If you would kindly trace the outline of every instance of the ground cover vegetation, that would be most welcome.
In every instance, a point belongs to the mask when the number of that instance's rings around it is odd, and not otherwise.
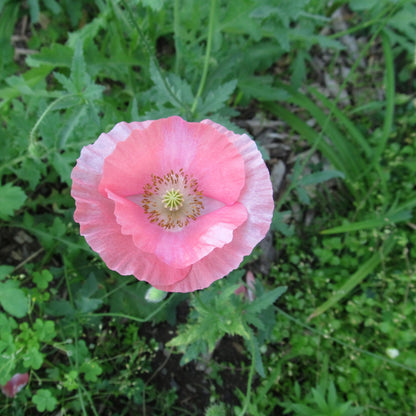
[[[416,409],[415,373],[416,195],[415,76],[416,3],[411,0],[278,0],[209,0],[75,0],[0,0],[0,385],[4,386],[16,373],[29,373],[29,383],[13,397],[0,397],[0,414],[9,415],[280,415],[415,415]],[[236,271],[202,291],[188,294],[146,293],[150,285],[110,271],[84,241],[73,218],[74,202],[70,195],[70,175],[81,149],[120,121],[140,121],[178,115],[189,121],[213,120],[238,133],[248,132],[257,142],[270,170],[275,193],[275,212],[270,233]]]

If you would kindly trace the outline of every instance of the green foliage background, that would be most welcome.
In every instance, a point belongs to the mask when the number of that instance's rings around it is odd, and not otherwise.
[[[415,294],[416,224],[414,210],[416,205],[415,78],[416,3],[411,0],[275,0],[209,0],[94,0],[0,0],[0,231],[1,235],[0,296],[0,386],[18,372],[30,372],[30,382],[14,399],[0,398],[0,413],[13,415],[60,414],[71,415],[185,414],[228,415],[413,415],[416,411]],[[75,204],[70,196],[70,174],[81,149],[118,122],[159,118],[177,114],[192,122],[209,118],[241,133],[241,121],[254,116],[267,127],[269,119],[280,121],[276,132],[289,138],[288,179],[278,194],[272,228],[274,259],[269,272],[256,273],[255,301],[234,294],[248,270],[258,271],[264,257],[257,248],[236,272],[202,292],[189,295],[170,295],[159,303],[146,302],[147,285],[109,271],[84,242],[72,217]],[[201,371],[210,388],[199,392],[198,402],[184,405],[182,389],[158,385],[158,375],[177,352],[183,367]],[[223,363],[216,355],[222,340],[232,339],[241,347],[244,356],[238,364]],[[231,387],[232,399],[223,394],[228,377],[237,373],[244,386]],[[326,75],[337,82],[336,94],[320,87]],[[277,160],[267,146],[261,148],[272,169]],[[26,256],[16,261],[10,255],[16,242]],[[328,60],[324,75],[315,66],[317,57]],[[162,343],[156,339],[169,328],[171,336]],[[398,357],[389,356],[389,349],[397,349]],[[354,42],[355,55],[347,46]],[[342,92],[347,91],[350,99],[345,101]]]

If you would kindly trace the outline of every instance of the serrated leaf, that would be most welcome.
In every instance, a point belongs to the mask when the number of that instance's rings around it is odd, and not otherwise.
[[[45,65],[49,65],[55,67],[70,67],[71,65],[73,54],[73,50],[69,47],[65,45],[59,44],[54,44],[49,47],[42,48],[40,52],[34,55],[30,55],[26,58],[26,62],[29,66],[34,67],[39,67]]]
[[[337,396],[335,386],[333,381],[331,380],[328,387],[327,398],[328,403],[330,407],[335,407],[337,403]]]
[[[20,166],[16,171],[19,178],[23,180],[28,181],[29,185],[29,189],[33,191],[39,183],[41,176],[46,170],[47,165],[43,163],[39,159],[27,158],[23,160]]]
[[[326,402],[325,398],[321,390],[319,389],[312,389],[312,394],[315,402],[318,406],[322,412],[324,412],[328,411],[328,406]]]
[[[58,72],[53,72],[54,76],[57,80],[62,86],[65,90],[71,93],[75,93],[76,91],[75,87],[73,83],[69,78],[62,74]]]
[[[4,310],[10,314],[18,318],[22,318],[27,314],[29,305],[28,300],[24,292],[19,287],[18,282],[10,280],[0,283],[0,303]]]
[[[255,367],[256,370],[259,375],[264,378],[265,377],[265,373],[263,363],[262,361],[260,349],[257,341],[253,334],[251,334],[252,341],[254,346],[254,357],[251,358],[254,359]]]
[[[238,85],[240,90],[248,97],[252,97],[258,100],[263,101],[282,101],[286,100],[289,95],[284,89],[272,86],[273,79],[272,77],[264,76],[252,76],[254,77],[249,77],[239,80]]]
[[[273,304],[280,296],[286,292],[287,288],[286,286],[276,287],[274,290],[268,292],[257,298],[247,306],[247,311],[250,313],[257,313],[267,308]]]
[[[103,91],[106,90],[104,86],[91,83],[89,83],[85,88],[82,93],[84,99],[88,101],[92,101],[96,100],[101,99]]]
[[[182,103],[186,104],[191,105],[194,99],[194,95],[191,87],[187,81],[181,78],[175,74],[168,74],[166,78],[167,82],[170,87],[172,91],[178,98]]]
[[[226,102],[234,91],[238,81],[234,79],[226,83],[221,85],[217,88],[207,93],[207,95],[201,100],[200,104],[197,109],[198,112],[204,114],[213,113],[219,110],[225,106]]]
[[[50,161],[51,164],[59,175],[62,181],[68,183],[66,184],[71,184],[71,180],[70,178],[74,163],[75,158],[74,155],[69,152],[65,152],[63,153],[54,153]]]
[[[182,106],[181,100],[176,96],[172,89],[170,84],[169,84],[166,75],[163,79],[162,76],[163,76],[153,60],[150,60],[150,75],[151,79],[155,85],[157,97],[155,97],[155,102],[158,104],[170,103],[177,106]],[[170,75],[171,79],[175,79],[171,73]]]
[[[83,47],[81,42],[78,42],[75,47],[74,53],[71,66],[71,78],[75,87],[77,92],[81,92],[84,86],[90,83],[90,79],[87,72],[83,54]]]
[[[0,219],[6,220],[13,215],[15,210],[17,210],[22,207],[26,199],[26,195],[22,189],[18,186],[14,186],[10,183],[0,186]]]
[[[100,30],[106,27],[108,21],[107,12],[96,17],[90,22],[77,30],[68,34],[68,39],[67,44],[70,48],[74,49],[79,42],[86,46],[86,41],[95,38]],[[71,3],[71,8],[67,9],[69,13],[73,8]]]
[[[344,179],[346,175],[342,172],[337,170],[325,170],[323,171],[314,173],[307,175],[303,177],[299,180],[299,184],[303,186],[312,185],[316,185],[327,181],[332,179],[339,178]]]
[[[35,94],[32,88],[28,85],[26,81],[23,77],[13,75],[6,78],[6,84],[20,92],[23,95],[33,95]]]

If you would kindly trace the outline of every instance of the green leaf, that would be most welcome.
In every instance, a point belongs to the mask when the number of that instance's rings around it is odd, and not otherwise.
[[[49,315],[57,317],[72,317],[75,313],[74,309],[72,305],[69,301],[63,300],[51,300],[46,306],[46,313]]]
[[[250,98],[254,98],[260,101],[283,101],[287,98],[289,94],[284,89],[275,87],[272,85],[273,77],[265,76],[253,76],[240,79],[238,82],[238,86],[241,91]]]
[[[300,179],[298,183],[303,186],[314,185],[316,185],[327,181],[336,178],[340,178],[344,179],[345,177],[344,173],[340,171],[336,170],[324,170],[324,171],[313,173],[305,176]]]
[[[206,410],[205,415],[206,416],[226,416],[226,409],[224,404],[222,403],[218,404],[209,405],[211,406]]]
[[[81,289],[77,292],[75,302],[76,306],[80,311],[84,313],[88,313],[93,311],[99,308],[103,303],[102,299],[98,298],[92,298],[92,295],[96,293],[99,288],[97,279],[91,274],[84,284]]]
[[[54,0],[43,0],[43,1],[45,5],[52,13],[56,15],[60,13],[62,10],[61,6]]]
[[[71,78],[77,92],[81,92],[84,85],[88,84],[90,80],[87,72],[83,54],[83,47],[81,42],[79,40],[75,47],[71,68]]]
[[[254,335],[252,333],[251,335],[254,348],[254,357],[251,358],[254,359],[255,367],[256,370],[259,375],[264,378],[265,376],[265,372],[262,360],[260,349],[257,341]]]
[[[161,10],[164,4],[165,0],[140,0],[141,3],[145,6],[150,7],[153,11],[157,11]]]
[[[3,280],[13,272],[14,268],[14,266],[4,265],[0,265],[0,281]]]
[[[159,68],[157,67],[155,62],[151,59],[149,68],[150,74],[151,79],[155,85],[157,95],[156,102],[159,104],[163,104],[167,102],[171,103],[173,105],[181,107],[183,106],[183,104],[177,95],[173,91],[171,87],[161,73]]]
[[[103,371],[100,365],[95,361],[88,359],[86,359],[83,363],[80,368],[80,372],[84,373],[85,380],[88,381],[95,382],[98,380],[98,376],[102,374]]]
[[[46,289],[48,286],[48,284],[53,278],[52,274],[47,270],[42,270],[42,272],[34,272],[33,275],[33,280],[37,287],[42,290]]]
[[[371,9],[375,6],[381,2],[378,0],[350,0],[349,3],[349,8],[350,6],[353,11],[363,12],[362,11]]]
[[[69,92],[73,93],[76,92],[76,91],[71,80],[69,78],[62,74],[58,72],[54,72],[54,76],[60,84],[61,84],[63,88]]]
[[[41,52],[27,57],[26,62],[29,66],[34,67],[38,67],[46,65],[49,67],[70,67],[73,55],[73,51],[70,47],[59,44],[53,44],[49,47],[41,48]]]
[[[75,302],[76,305],[80,312],[84,313],[88,313],[92,312],[97,309],[102,305],[102,301],[101,299],[89,298],[84,296],[80,296]]]
[[[226,102],[234,91],[238,81],[234,79],[221,85],[215,89],[210,91],[204,98],[200,101],[201,103],[197,108],[198,113],[207,114],[216,112],[225,106]]]
[[[247,313],[258,313],[272,305],[280,296],[286,292],[287,288],[286,286],[282,286],[268,292],[256,299],[251,303],[247,307]]]
[[[32,368],[36,370],[40,368],[42,366],[44,359],[44,354],[42,354],[39,350],[39,344],[36,342],[33,346],[29,347],[26,351],[22,356],[23,364],[25,368]]]
[[[31,19],[31,23],[38,23],[39,21],[39,12],[40,14],[39,5],[39,0],[28,0],[29,10]]]
[[[313,398],[315,402],[318,406],[321,411],[324,412],[328,411],[328,406],[325,399],[324,394],[320,389],[312,389],[312,392]]]
[[[68,391],[72,391],[78,389],[79,386],[78,381],[79,374],[76,370],[72,370],[68,372],[70,373],[65,374],[64,377],[63,385]]]
[[[368,229],[373,229],[409,220],[412,218],[412,214],[411,210],[404,210],[390,214],[388,213],[380,218],[373,218],[354,223],[346,224],[321,231],[321,234],[328,234],[345,233],[359,230]]]
[[[55,324],[54,322],[50,320],[44,321],[43,320],[38,318],[33,326],[34,331],[35,329],[35,334],[38,340],[44,342],[49,342],[53,340],[53,337],[54,339],[56,335],[55,328]]]
[[[50,390],[44,389],[39,389],[36,393],[32,398],[32,402],[36,405],[38,412],[43,412],[46,410],[50,412],[54,411],[58,403],[56,399],[53,395]]]
[[[22,207],[27,197],[23,190],[19,186],[14,186],[10,183],[0,186],[0,219],[6,220],[13,215],[15,210],[17,210]]]
[[[34,68],[26,72],[21,76],[22,80],[22,84],[26,85],[26,89],[32,92],[32,87],[34,87],[40,83],[44,82],[47,75],[51,72],[52,68],[46,65],[39,68]],[[19,82],[19,89],[14,87],[8,87],[0,89],[0,98],[4,100],[4,101],[0,103],[0,107],[4,106],[8,102],[6,101],[20,96],[21,92],[18,90],[24,87]],[[53,94],[47,91],[44,91],[41,93],[47,96]],[[33,93],[39,95],[40,91],[33,91]]]
[[[19,287],[18,281],[8,280],[0,283],[0,303],[4,310],[10,314],[18,318],[22,318],[27,314],[29,305],[28,300],[24,292]]]
[[[391,235],[382,247],[351,276],[340,287],[329,299],[317,308],[314,311],[308,318],[308,321],[320,315],[340,301],[344,297],[350,292],[377,267],[390,252],[394,246],[395,240]]]

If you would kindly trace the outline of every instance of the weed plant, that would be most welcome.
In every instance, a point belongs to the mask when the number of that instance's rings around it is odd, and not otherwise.
[[[17,373],[30,372],[30,382],[14,398],[0,397],[0,414],[9,415],[270,415],[416,415],[415,373],[416,195],[416,130],[414,62],[416,4],[410,0],[277,0],[209,0],[75,0],[0,0],[0,386]],[[191,294],[171,294],[155,303],[146,300],[147,284],[110,271],[85,243],[73,219],[74,203],[70,195],[70,174],[81,148],[120,121],[139,121],[177,114],[192,122],[209,118],[241,133],[244,119],[254,117],[268,127],[267,120],[277,120],[293,156],[284,160],[288,175],[276,198],[276,210],[270,235],[275,255],[267,272],[260,266],[267,261],[259,248],[237,270],[205,290]],[[246,285],[254,300],[234,293],[242,285],[247,271],[256,272],[255,286]],[[266,144],[260,147],[271,169],[280,157]],[[331,95],[322,81],[325,74],[335,80],[337,92]],[[317,69],[316,63],[325,62],[325,68]]]

